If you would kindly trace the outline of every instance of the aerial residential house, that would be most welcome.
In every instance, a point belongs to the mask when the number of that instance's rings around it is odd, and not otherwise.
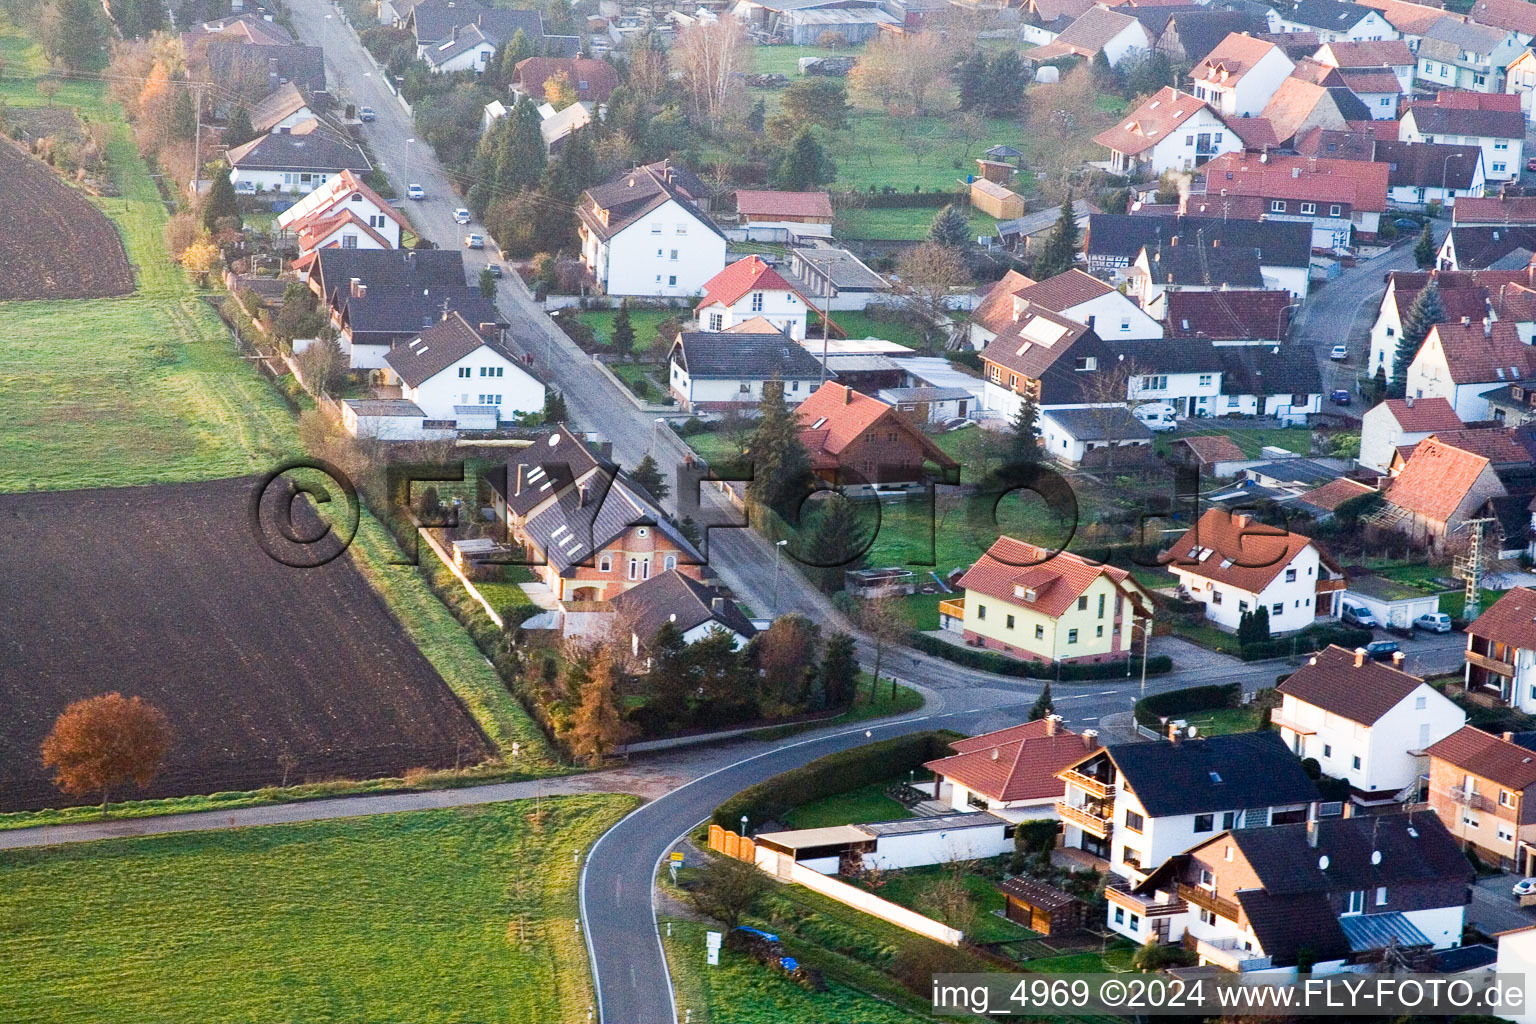
[[[1536,713],[1536,591],[1526,587],[1514,587],[1504,594],[1465,628],[1469,638],[1467,647],[1464,686],[1470,692],[1494,699],[1499,703],[1525,713]]]
[[[1422,207],[1435,202],[1452,208],[1463,198],[1481,196],[1487,184],[1481,148],[1473,146],[1377,141],[1374,159],[1389,165],[1388,199],[1400,208]]]
[[[1392,381],[1397,370],[1395,362],[1402,333],[1403,321],[1419,292],[1431,280],[1435,280],[1447,321],[1458,321],[1463,317],[1478,321],[1489,314],[1488,288],[1478,283],[1476,274],[1448,273],[1444,271],[1393,271],[1388,278],[1388,286],[1370,336],[1371,344],[1366,370],[1370,375],[1383,374],[1388,382]]]
[[[448,74],[460,72],[470,72],[477,75],[484,73],[490,65],[498,49],[499,42],[474,23],[461,27],[455,27],[450,38],[434,45],[422,48],[421,58],[434,74]]]
[[[1301,222],[1225,219],[1218,195],[1211,204],[1218,216],[1147,217],[1123,215],[1094,214],[1089,218],[1084,240],[1088,270],[1107,275],[1113,280],[1123,280],[1145,247],[1169,243],[1175,238],[1190,239],[1204,238],[1207,243],[1258,249],[1262,287],[1269,290],[1284,289],[1298,301],[1307,295],[1311,244],[1310,226]],[[1194,207],[1197,196],[1192,194],[1190,206]]]
[[[1376,965],[1388,955],[1421,954],[1460,947],[1474,873],[1456,841],[1432,811],[1310,820],[1268,828],[1233,829],[1178,853],[1137,886],[1113,885],[1107,892],[1111,930],[1137,941],[1180,942],[1206,967],[1285,981],[1302,974],[1335,974],[1351,964]]]
[[[540,134],[547,153],[553,156],[560,152],[566,140],[576,131],[592,123],[595,104],[587,102],[577,102],[557,112],[549,103],[541,104],[538,109],[540,116]]]
[[[1321,43],[1395,40],[1400,34],[1380,12],[1361,5],[1333,0],[1300,0],[1288,6],[1283,4],[1273,9],[1268,18],[1270,31],[1277,33],[1315,33]]]
[[[1474,145],[1482,149],[1485,175],[1489,181],[1518,180],[1523,163],[1525,120],[1519,97],[1498,92],[1490,94],[1441,91],[1434,103],[1413,103],[1403,117],[1400,126],[1400,141]]]
[[[1407,535],[1438,553],[1451,545],[1464,546],[1469,538],[1462,525],[1480,511],[1490,499],[1506,497],[1507,491],[1488,457],[1432,438],[1419,442],[1384,494],[1392,518],[1383,521],[1384,526]]]
[[[1267,20],[1262,9],[1246,4],[1221,5],[1213,4],[1208,7],[1179,6],[1169,10],[1166,21],[1155,43],[1156,51],[1166,54],[1175,66],[1190,66],[1214,49],[1223,39],[1232,34],[1261,34],[1267,32]]]
[[[1306,346],[1279,344],[1214,345],[1222,365],[1220,398],[1215,407],[1217,415],[1239,414],[1273,418],[1286,425],[1306,425],[1309,416],[1322,411],[1323,386],[1315,355]]]
[[[1215,291],[1177,290],[1165,293],[1163,305],[1167,335],[1171,339],[1207,339],[1220,343],[1283,342],[1288,335],[1291,311],[1297,304],[1290,292],[1276,290],[1252,291]]]
[[[872,270],[851,252],[845,249],[818,247],[789,249],[787,274],[795,280],[800,291],[818,311],[862,310],[878,299],[891,293],[894,287],[887,280]]]
[[[1264,290],[1258,251],[1251,247],[1220,244],[1219,239],[1206,239],[1198,231],[1194,237],[1172,235],[1164,245],[1145,247],[1135,262],[1128,278],[1129,292],[1150,315],[1158,319],[1166,319],[1165,300],[1168,293],[1181,290],[1215,291],[1238,290]]]
[[[561,424],[551,436],[511,457],[504,472],[486,476],[492,490],[492,506],[514,540],[523,546],[530,569],[557,601],[579,603],[608,601],[654,576],[674,570],[696,579],[703,579],[704,557],[645,492],[629,482],[616,465],[594,452],[584,440]]]
[[[1313,57],[1318,62],[1338,68],[1348,84],[1350,73],[1390,73],[1396,81],[1398,94],[1405,96],[1412,94],[1417,58],[1402,39],[1389,40],[1364,42],[1333,42],[1323,45]],[[1391,116],[1396,116],[1395,105]],[[1373,117],[1378,115],[1373,108]]]
[[[312,100],[317,100],[327,94],[327,81],[322,47],[287,44],[258,44],[218,36],[207,43],[203,60],[208,81],[221,84],[226,91],[213,104],[215,111],[221,115],[229,111],[233,92],[255,98],[269,95],[283,85],[291,83]]]
[[[1202,101],[1169,87],[1164,87],[1115,125],[1096,136],[1094,141],[1110,150],[1110,169],[1115,173],[1136,176],[1154,176],[1169,170],[1187,171],[1203,165],[1213,156],[1242,149],[1242,140],[1227,128],[1220,116]]]
[[[1292,76],[1283,81],[1259,116],[1270,123],[1277,145],[1289,145],[1296,137],[1314,129],[1343,130],[1352,122],[1369,121],[1376,115],[1344,83],[1341,73],[1336,69],[1317,64],[1309,59],[1299,64]],[[1301,75],[1307,66],[1324,72],[1323,82],[1311,81]],[[1395,99],[1389,116],[1395,116]]]
[[[402,233],[410,229],[402,215],[351,171],[343,169],[337,176],[279,214],[276,221],[278,227],[297,236],[301,256],[320,248],[328,247],[376,249],[400,249]]]
[[[1294,68],[1294,63],[1276,44],[1252,36],[1232,33],[1196,64],[1190,74],[1194,98],[1209,103],[1219,116],[1251,117],[1259,114]]]
[[[1012,292],[1015,317],[1028,308],[1045,309],[1092,327],[1106,343],[1118,340],[1154,340],[1163,338],[1163,327],[1117,289],[1078,269],[1073,269],[1054,277],[1027,285]]]
[[[1476,227],[1454,227],[1448,232],[1437,253],[1436,266],[1442,270],[1518,270],[1528,267],[1536,254],[1536,227],[1524,226],[1497,227],[1480,226]]]
[[[959,464],[889,403],[828,380],[795,409],[800,439],[809,456],[812,472],[833,485],[855,490],[872,488],[897,488],[925,482],[930,477],[929,466],[945,477],[956,477]]]
[[[1440,397],[1385,400],[1363,414],[1359,465],[1385,475],[1397,450],[1403,445],[1414,445],[1439,431],[1461,429],[1462,421],[1448,401]]]
[[[241,14],[236,16],[203,22],[194,26],[181,36],[184,48],[189,51],[200,42],[216,39],[229,42],[238,42],[250,45],[291,45],[294,41],[288,30],[281,25],[255,14]]]
[[[1170,742],[1110,744],[1088,753],[1061,772],[1067,791],[1057,811],[1064,824],[1063,849],[1107,861],[1107,871],[1136,885],[1173,856],[1220,832],[1243,829],[1256,833],[1281,825],[1305,823],[1320,794],[1298,759],[1273,730],[1190,739],[1172,722],[1168,724]]]
[[[1461,847],[1476,854],[1481,861],[1524,874],[1536,869],[1536,734],[1505,732],[1497,736],[1466,726],[1429,748],[1429,804]]]
[[[1502,196],[1477,197],[1457,205],[1452,212],[1452,227],[1536,227],[1536,197]]]
[[[962,633],[966,642],[1024,660],[1046,663],[1126,661],[1132,654],[1134,628],[1147,628],[1154,607],[1149,593],[1124,570],[1090,561],[1066,551],[1055,552],[1003,535],[962,577],[958,585],[966,592],[962,599],[944,601],[942,610],[951,628]]]
[[[1222,478],[1228,478],[1243,470],[1245,466],[1255,464],[1231,439],[1222,435],[1197,435],[1177,438],[1170,446],[1170,458],[1181,464],[1196,469],[1202,476]]]
[[[726,237],[694,200],[703,190],[698,180],[665,162],[643,166],[583,192],[576,207],[583,263],[606,295],[677,297],[696,295],[725,265]]]
[[[1056,818],[1056,803],[1065,795],[1065,784],[1058,773],[1097,746],[1097,730],[1085,730],[1081,735],[1065,728],[1058,714],[1046,718],[951,742],[952,755],[924,763],[924,767],[935,774],[933,798],[957,812],[987,811],[1011,822]]]
[[[1141,21],[1124,13],[1096,5],[1059,32],[1052,41],[1028,53],[1028,59],[1035,63],[1066,56],[1075,56],[1091,59],[1102,52],[1112,67],[1131,56],[1150,54],[1154,39]]]
[[[1386,164],[1270,154],[1262,160],[1253,154],[1233,153],[1215,159],[1207,166],[1206,187],[1207,200],[1217,195],[1250,196],[1262,199],[1265,219],[1305,222],[1311,224],[1313,248],[1338,248],[1375,238],[1386,200],[1390,171]]]
[[[1167,567],[1191,599],[1205,604],[1205,618],[1219,628],[1235,633],[1244,614],[1262,606],[1268,610],[1270,633],[1283,634],[1301,630],[1318,620],[1338,617],[1338,595],[1345,587],[1344,572],[1334,558],[1308,537],[1254,521],[1251,515],[1213,508],[1205,512],[1195,526],[1171,546]]]
[[[1423,679],[1403,671],[1400,660],[1392,666],[1367,658],[1363,650],[1351,651],[1335,645],[1313,655],[1278,686],[1283,704],[1272,712],[1272,725],[1299,758],[1316,758],[1325,775],[1348,781],[1353,802],[1363,805],[1418,802],[1421,777],[1429,769],[1425,751],[1466,724],[1466,713]]]
[[[736,193],[737,210],[742,226],[748,230],[750,237],[774,240],[767,232],[777,231],[782,235],[831,237],[834,213],[829,195],[822,192],[752,191],[739,189]]]
[[[703,295],[694,311],[698,331],[717,333],[726,330],[754,317],[764,318],[776,329],[799,341],[806,337],[808,301],[799,290],[759,256],[753,255],[730,264],[703,285]]]
[[[1505,66],[1505,92],[1519,96],[1522,110],[1528,120],[1533,116],[1533,96],[1536,96],[1536,52],[1528,46]]]
[[[795,406],[809,397],[828,375],[819,359],[783,333],[685,332],[679,334],[669,355],[669,390],[684,411],[693,413],[754,412],[761,401],[765,382],[776,379],[782,383],[784,402]]]
[[[1020,311],[1015,319],[992,322],[1000,328],[981,353],[985,383],[983,398],[985,408],[1009,420],[1017,416],[1023,395],[1028,392],[1039,406],[1089,404],[1098,386],[1100,369],[1109,370],[1114,357],[1092,328],[1046,309],[1030,306]]]
[[[491,430],[501,422],[544,409],[545,389],[499,342],[500,331],[494,323],[471,325],[460,312],[451,312],[407,342],[384,354],[388,383],[400,385],[402,399],[414,403],[431,420],[456,422],[462,430],[472,423],[486,423]]]
[[[1408,0],[1366,0],[1365,6],[1375,7],[1398,32],[1410,51],[1416,53],[1423,35],[1437,22],[1448,14],[1443,7],[1413,3]]]
[[[686,643],[694,643],[718,633],[729,635],[736,649],[743,647],[758,631],[736,603],[701,581],[674,568],[651,577],[609,599],[613,620],[629,631],[632,654],[643,654],[665,624],[670,624],[677,628]]]
[[[1104,452],[1108,449],[1137,448],[1151,451],[1153,433],[1124,406],[1053,408],[1041,410],[1039,418],[1042,447],[1051,458],[1071,466],[1082,465],[1095,452]]]
[[[1532,10],[1531,5],[1521,0],[1474,0],[1468,15],[1471,20],[1479,24],[1507,30],[1515,34],[1521,44],[1529,44],[1536,35],[1536,11]]]
[[[605,104],[617,84],[617,74],[613,66],[605,61],[588,58],[529,57],[515,64],[511,87],[514,98],[525,94],[541,105],[546,101],[545,84],[563,74],[574,91],[574,99],[580,103]]]
[[[1514,322],[1485,318],[1478,322],[1465,317],[1461,321],[1436,324],[1430,331],[1409,368],[1406,381],[1407,393],[1417,398],[1438,397],[1446,399],[1465,423],[1488,418],[1488,406],[1484,394],[1510,384],[1536,379],[1536,350],[1524,342]]]
[[[317,116],[299,87],[292,81],[280,86],[250,109],[249,116],[252,127],[258,133],[284,133]]]
[[[291,194],[306,194],[328,183],[347,170],[363,176],[372,171],[372,165],[359,147],[311,119],[284,133],[264,135],[228,151],[226,158],[231,168],[230,178],[237,192],[244,194],[275,192]]]

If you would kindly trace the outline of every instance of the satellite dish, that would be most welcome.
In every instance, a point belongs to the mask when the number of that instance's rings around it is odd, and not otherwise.
[[[1380,850],[1373,850],[1371,856],[1371,863],[1374,865],[1380,865],[1382,857]]]
[[[1197,727],[1193,726],[1189,726],[1187,730],[1187,736],[1191,738],[1196,737],[1198,732]]]
[[[1319,857],[1318,866],[1320,870],[1326,871],[1329,865],[1329,859],[1327,855],[1323,855]]]

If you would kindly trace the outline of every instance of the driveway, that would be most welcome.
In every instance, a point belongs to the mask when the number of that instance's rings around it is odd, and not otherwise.
[[[1473,887],[1471,901],[1466,910],[1466,921],[1488,934],[1529,926],[1536,923],[1536,908],[1521,908],[1511,893],[1511,888],[1518,876],[1505,874],[1479,878]]]

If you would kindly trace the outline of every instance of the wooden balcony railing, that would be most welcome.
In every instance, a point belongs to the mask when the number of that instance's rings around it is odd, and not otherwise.
[[[1057,774],[1062,779],[1069,784],[1077,787],[1097,799],[1111,799],[1116,791],[1114,783],[1108,783],[1073,769],[1068,769]]]
[[[1150,917],[1169,916],[1186,912],[1189,907],[1185,901],[1176,897],[1160,900],[1155,896],[1144,896],[1131,891],[1130,883],[1123,881],[1115,881],[1106,887],[1105,894],[1108,901]]]
[[[1109,817],[1095,813],[1089,808],[1070,805],[1063,801],[1058,801],[1055,806],[1063,821],[1070,823],[1099,838],[1108,840],[1114,825]]]
[[[1511,664],[1468,649],[1465,653],[1466,662],[1505,677],[1514,677],[1516,668]]]
[[[1220,897],[1202,887],[1180,882],[1175,884],[1178,896],[1190,903],[1214,913],[1228,920],[1236,922],[1239,918],[1239,909],[1235,903]]]
[[[961,599],[939,601],[939,612],[941,616],[946,615],[959,619],[963,619],[964,615],[965,600]]]

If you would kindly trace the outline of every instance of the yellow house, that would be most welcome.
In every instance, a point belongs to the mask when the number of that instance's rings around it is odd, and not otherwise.
[[[1047,550],[1009,537],[1000,537],[959,581],[966,593],[963,600],[941,602],[941,617],[946,628],[962,632],[966,642],[1026,660],[1053,661],[1112,661],[1130,657],[1135,620],[1151,616],[1152,596],[1123,570],[1095,563],[1064,551],[1051,556]]]

